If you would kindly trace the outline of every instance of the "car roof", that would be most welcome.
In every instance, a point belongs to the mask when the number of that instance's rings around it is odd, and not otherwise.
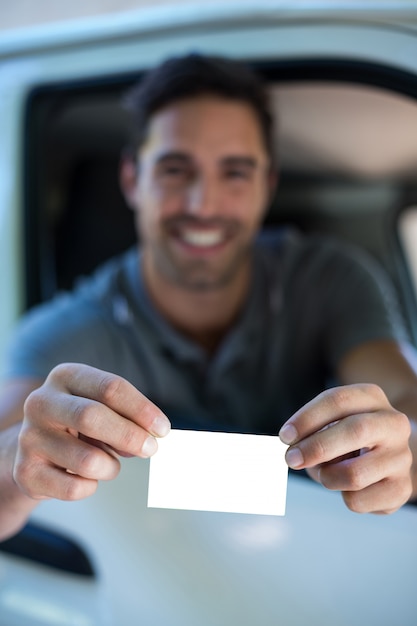
[[[232,28],[237,25],[249,25],[253,28],[262,24],[278,22],[288,24],[292,22],[330,21],[341,22],[351,21],[364,24],[377,24],[413,31],[417,30],[417,7],[414,1],[393,2],[389,1],[371,0],[367,2],[327,0],[260,0],[234,0],[191,2],[169,2],[162,0],[142,0],[135,9],[56,21],[16,28],[3,32],[0,41],[0,57],[71,44],[80,44],[87,41],[97,41],[107,37],[151,35],[164,32],[165,34],[189,30],[196,31],[199,27]]]

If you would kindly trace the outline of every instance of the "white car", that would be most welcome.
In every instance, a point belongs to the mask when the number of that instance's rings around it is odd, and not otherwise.
[[[143,71],[168,56],[194,51],[230,56],[250,62],[269,81],[279,117],[281,185],[268,217],[268,223],[294,222],[301,229],[322,231],[362,245],[383,264],[394,282],[412,339],[417,343],[417,6],[415,2],[287,2],[260,0],[256,2],[175,5],[10,32],[0,38],[0,354],[21,311],[51,296],[58,289],[70,287],[75,277],[134,242],[133,219],[124,205],[116,181],[117,160],[125,138],[126,120],[119,106],[121,94]],[[339,494],[328,492],[304,477],[290,474],[286,516],[280,517],[146,508],[149,461],[125,459],[118,479],[100,486],[94,497],[75,503],[49,501],[39,505],[25,531],[0,546],[0,626],[275,626],[392,626],[417,625],[417,507],[408,505],[389,517],[355,515],[346,509]]]

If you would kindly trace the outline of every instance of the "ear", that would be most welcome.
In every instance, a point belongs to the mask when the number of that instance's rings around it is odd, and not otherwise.
[[[137,189],[138,179],[137,164],[135,158],[130,154],[126,152],[121,155],[119,166],[119,182],[122,193],[129,208],[136,211],[137,205]]]

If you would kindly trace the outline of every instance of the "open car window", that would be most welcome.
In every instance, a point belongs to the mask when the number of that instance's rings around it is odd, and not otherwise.
[[[315,230],[346,239],[365,248],[385,266],[397,289],[411,333],[417,338],[414,289],[397,224],[401,210],[417,202],[417,102],[414,98],[417,87],[409,75],[358,63],[310,63],[263,63],[256,66],[269,82],[276,119],[276,142],[279,156],[280,184],[267,218],[267,226],[290,222],[303,230]],[[30,96],[26,110],[25,175],[25,198],[27,306],[48,298],[58,289],[70,288],[78,275],[88,273],[102,261],[134,244],[136,238],[132,213],[126,206],[118,185],[119,157],[129,137],[129,120],[121,105],[123,95],[138,75],[123,75],[107,79],[38,87]]]

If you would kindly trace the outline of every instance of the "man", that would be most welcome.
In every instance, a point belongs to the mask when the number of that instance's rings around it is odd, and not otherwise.
[[[357,512],[390,513],[417,495],[417,478],[411,468],[417,415],[417,379],[386,281],[367,259],[358,260],[353,253],[324,240],[280,233],[263,240],[257,237],[276,179],[270,115],[263,88],[252,74],[236,63],[192,55],[163,63],[131,94],[130,105],[135,111],[137,132],[133,159],[124,160],[120,180],[127,200],[135,212],[141,248],[108,265],[70,295],[61,296],[27,316],[11,346],[8,371],[1,398],[0,529],[3,538],[17,531],[40,500],[47,498],[74,500],[92,495],[99,481],[115,479],[119,470],[118,455],[148,457],[157,452],[157,438],[168,434],[171,420],[175,427],[277,433],[289,447],[286,459],[292,469],[305,469],[328,489],[340,490],[348,507]]]

